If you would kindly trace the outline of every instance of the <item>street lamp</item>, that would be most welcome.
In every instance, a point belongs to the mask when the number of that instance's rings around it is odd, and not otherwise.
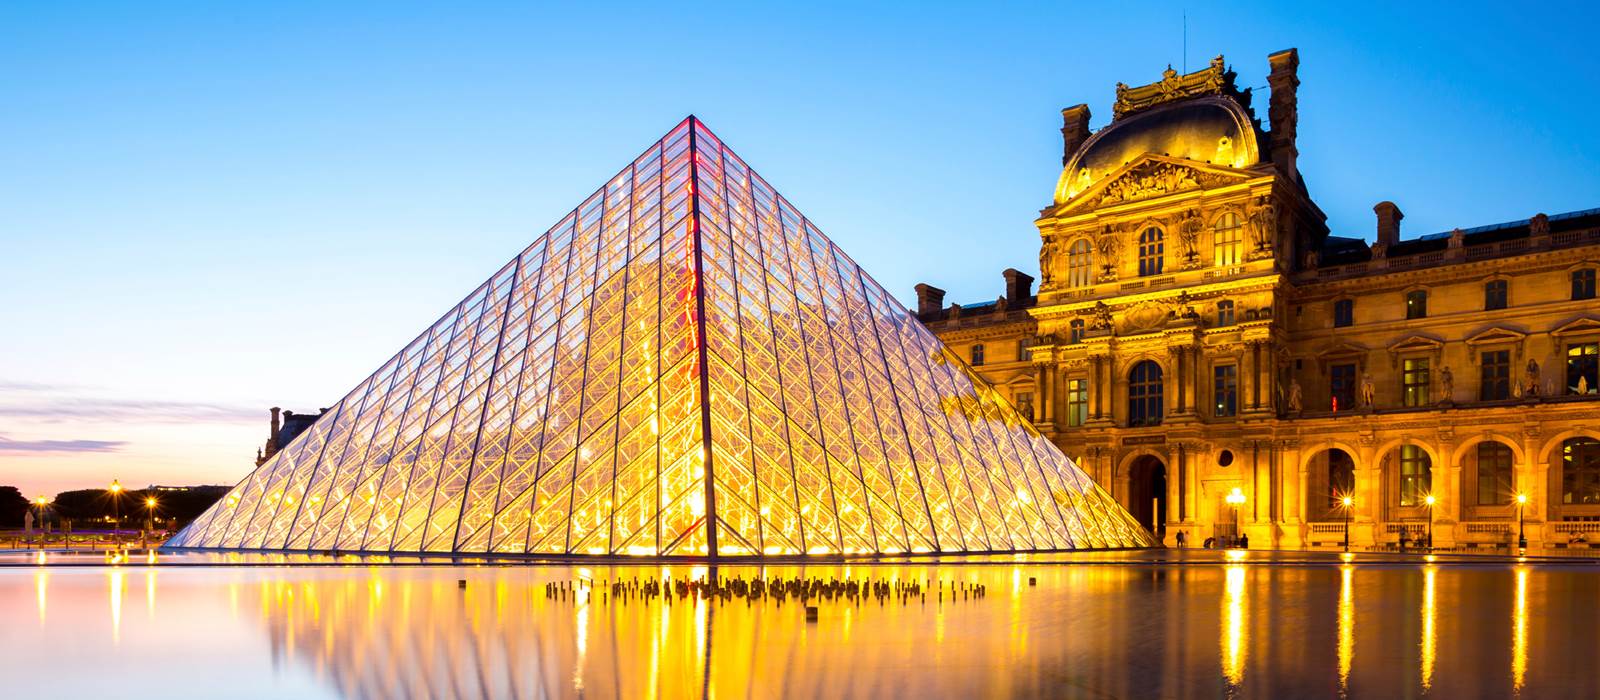
[[[1424,502],[1428,509],[1427,547],[1431,551],[1433,547],[1433,530],[1434,508],[1437,499],[1431,494],[1425,497]]]
[[[114,542],[118,538],[120,526],[120,506],[119,499],[122,489],[119,480],[114,480],[109,489],[113,506],[114,515],[113,530],[113,538]]]
[[[1234,521],[1235,529],[1233,541],[1238,543],[1239,537],[1239,512],[1241,505],[1245,502],[1246,498],[1239,487],[1234,487],[1229,494],[1225,495],[1225,501],[1233,507],[1234,513]]]
[[[147,509],[147,515],[146,530],[153,530],[154,513],[158,504],[157,499],[153,497],[147,497],[145,501],[145,505]]]
[[[1519,493],[1516,497],[1518,512],[1519,538],[1518,536],[1519,555],[1525,555],[1527,546],[1527,541],[1525,536],[1524,521],[1524,509],[1528,499],[1526,493]]]
[[[1349,496],[1343,496],[1341,502],[1344,512],[1343,548],[1345,552],[1349,552],[1349,529],[1351,510],[1353,503],[1353,498]]]

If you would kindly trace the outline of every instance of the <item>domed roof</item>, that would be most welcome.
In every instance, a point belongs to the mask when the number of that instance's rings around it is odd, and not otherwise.
[[[1063,170],[1056,193],[1056,202],[1063,202],[1144,154],[1156,154],[1236,168],[1247,168],[1260,162],[1256,130],[1249,114],[1238,102],[1227,96],[1214,95],[1180,100],[1133,113],[1116,120],[1092,136],[1076,151]]]

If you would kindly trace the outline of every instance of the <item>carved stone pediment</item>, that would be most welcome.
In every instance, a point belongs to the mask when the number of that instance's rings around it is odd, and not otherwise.
[[[1124,167],[1120,171],[1075,197],[1069,205],[1071,209],[1096,208],[1184,192],[1225,186],[1242,180],[1246,176],[1227,174],[1200,167],[1186,160],[1147,155]]]
[[[1154,331],[1163,328],[1168,317],[1168,309],[1166,305],[1152,301],[1147,301],[1132,306],[1122,314],[1121,335],[1134,335]]]
[[[1562,324],[1551,331],[1551,335],[1558,337],[1592,333],[1600,333],[1600,319],[1589,317],[1578,317]]]
[[[1471,346],[1512,343],[1517,343],[1528,337],[1526,333],[1510,328],[1496,326],[1485,329],[1465,339],[1465,343]]]
[[[1422,351],[1437,352],[1443,348],[1443,343],[1437,339],[1421,335],[1410,335],[1388,346],[1388,350],[1392,353],[1418,352]]]

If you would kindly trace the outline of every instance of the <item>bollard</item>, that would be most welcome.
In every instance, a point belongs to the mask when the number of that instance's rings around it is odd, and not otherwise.
[[[806,622],[818,622],[819,611],[817,606],[807,606],[805,610]]]
[[[1032,586],[1036,586],[1037,582],[1035,577],[1029,577],[1029,585]]]
[[[458,589],[467,589],[467,583],[466,579],[458,579]]]

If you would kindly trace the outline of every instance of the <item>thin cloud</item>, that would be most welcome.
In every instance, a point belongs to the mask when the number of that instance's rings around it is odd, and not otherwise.
[[[119,451],[128,443],[119,441],[85,440],[14,440],[0,435],[0,453],[30,453],[34,454],[51,453],[106,453]]]
[[[199,422],[222,423],[258,422],[264,414],[262,410],[230,405],[199,402],[133,400],[62,396],[51,396],[23,402],[0,402],[0,417],[29,419],[45,422],[100,420],[126,422],[184,423]]]

